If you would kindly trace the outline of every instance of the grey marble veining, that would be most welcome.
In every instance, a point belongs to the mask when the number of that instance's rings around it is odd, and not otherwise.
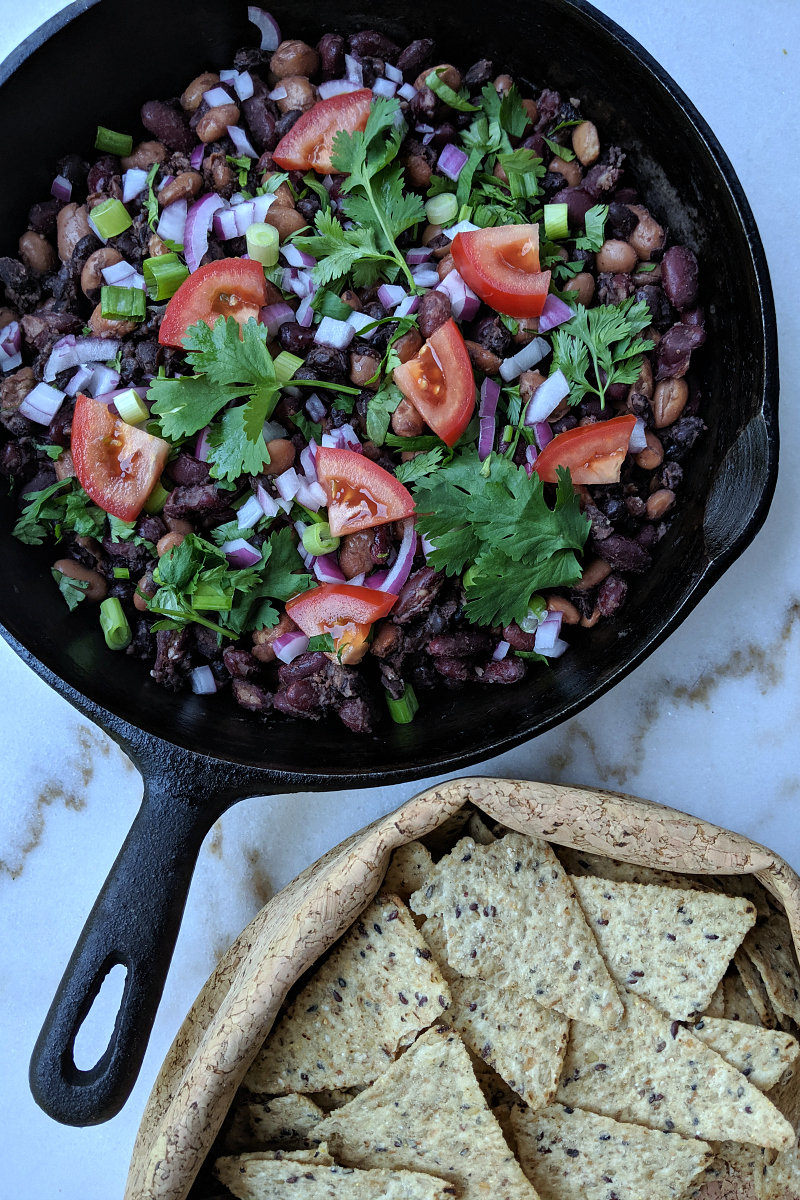
[[[535,741],[477,767],[474,771],[613,787],[674,806],[743,832],[773,847],[800,869],[800,756],[797,751],[797,708],[800,697],[800,539],[798,397],[800,366],[796,248],[798,222],[795,115],[800,105],[800,7],[795,0],[765,0],[756,9],[740,0],[675,0],[667,6],[644,5],[633,0],[601,0],[598,6],[638,38],[678,81],[710,123],[729,155],[753,206],[772,268],[781,337],[782,397],[781,473],[772,512],[761,536],[672,638],[627,680],[577,718]],[[81,927],[137,809],[142,781],[116,746],[46,687],[0,643],[0,1020],[3,1087],[0,1091],[0,1200],[105,1200],[121,1196],[133,1139],[150,1086],[184,1014],[221,953],[267,898],[325,850],[418,790],[414,786],[248,800],[226,814],[203,846],[167,987],[139,1083],[122,1114],[105,1125],[82,1130],[57,1126],[34,1105],[26,1084],[29,1052]],[[36,0],[23,6],[0,0],[0,58],[60,6],[57,0]],[[98,1052],[110,1027],[98,1019],[94,1033]],[[91,1032],[82,1049],[92,1059]]]

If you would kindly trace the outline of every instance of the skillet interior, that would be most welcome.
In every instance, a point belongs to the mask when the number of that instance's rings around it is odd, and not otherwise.
[[[777,467],[777,358],[771,297],[763,252],[746,202],[728,161],[687,100],[640,48],[587,4],[553,0],[495,6],[490,13],[476,0],[406,0],[399,18],[396,7],[380,2],[369,9],[347,0],[328,5],[278,0],[270,6],[286,34],[315,42],[324,31],[379,27],[403,44],[417,36],[434,36],[440,48],[463,66],[487,56],[516,76],[582,98],[584,113],[599,124],[602,141],[624,146],[654,213],[698,252],[710,344],[696,362],[702,376],[707,433],[696,448],[681,496],[680,511],[647,576],[632,579],[627,605],[619,619],[601,623],[551,670],[535,670],[522,686],[442,691],[409,727],[385,721],[372,737],[354,737],[335,718],[310,725],[299,722],[259,724],[225,696],[212,699],[168,693],[150,680],[141,662],[108,653],[89,605],[69,614],[49,574],[54,548],[25,546],[9,535],[16,513],[11,503],[0,501],[0,620],[10,634],[70,689],[133,725],[200,754],[302,775],[307,786],[330,786],[332,776],[371,776],[376,783],[411,778],[476,761],[546,729],[582,708],[629,671],[675,628],[757,531],[767,513]],[[14,253],[30,203],[48,195],[56,158],[75,149],[90,155],[97,122],[143,136],[137,113],[144,99],[174,95],[201,69],[227,67],[239,45],[257,44],[258,32],[246,20],[246,0],[141,0],[136,4],[79,2],[34,36],[65,25],[26,59],[24,45],[4,66],[0,79],[21,63],[0,89],[7,161],[16,164],[0,192],[0,253]]]

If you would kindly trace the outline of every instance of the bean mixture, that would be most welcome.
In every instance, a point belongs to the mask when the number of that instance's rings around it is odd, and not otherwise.
[[[316,719],[334,713],[354,732],[368,732],[388,716],[405,723],[432,689],[518,682],[624,607],[630,576],[646,572],[676,510],[689,452],[705,428],[691,356],[705,341],[696,259],[643,203],[622,147],[606,143],[577,98],[515,81],[490,61],[445,63],[429,38],[400,47],[375,30],[325,35],[316,47],[280,36],[263,13],[263,47],[240,49],[229,72],[204,72],[176,98],[148,100],[141,108],[142,138],[99,129],[96,155],[69,154],[59,161],[52,195],[33,204],[17,257],[0,258],[6,306],[0,309],[2,472],[21,515],[15,533],[32,544],[55,538],[54,580],[69,606],[96,605],[109,648],[141,659],[157,684],[204,693],[230,688],[237,703],[254,714]],[[516,316],[466,269],[471,247],[487,245],[494,256],[533,254],[540,317]],[[263,289],[250,314],[233,284],[202,311],[188,303],[189,288],[232,261]],[[558,548],[545,560],[519,515],[558,522]],[[224,365],[247,347],[264,355],[258,381]],[[169,399],[190,390],[211,407],[192,424]],[[140,483],[150,463],[147,493],[122,510],[112,485]],[[468,397],[456,413],[454,375],[464,349],[469,369]],[[515,228],[529,239],[506,252],[478,239]],[[120,450],[103,493],[96,466],[109,445]],[[338,112],[346,136],[324,143],[327,110]],[[309,128],[317,138],[304,169],[293,164]],[[208,380],[232,390],[208,401]],[[447,504],[464,515],[446,528]],[[351,114],[368,89],[363,119]],[[164,332],[183,313],[178,338]]]

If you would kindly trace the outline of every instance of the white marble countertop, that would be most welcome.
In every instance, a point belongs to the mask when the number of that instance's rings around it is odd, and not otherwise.
[[[742,0],[674,0],[668,5],[646,5],[637,0],[595,0],[599,8],[620,23],[664,65],[706,117],[733,162],[754,210],[772,269],[781,339],[782,419],[781,474],[768,523],[755,542],[670,640],[630,677],[578,717],[536,740],[474,769],[484,773],[604,786],[630,792],[707,818],[771,845],[800,870],[800,772],[796,707],[800,693],[800,516],[795,473],[800,467],[800,434],[797,430],[800,329],[798,317],[796,120],[800,102],[800,7],[795,0],[763,0],[756,8]],[[219,956],[266,899],[323,852],[425,785],[247,800],[222,817],[201,851],[169,979],[138,1085],[123,1111],[107,1124],[85,1129],[60,1127],[36,1108],[27,1086],[29,1054],[81,927],[135,815],[142,781],[118,748],[38,679],[0,641],[0,792],[0,1018],[3,1086],[0,1090],[0,1200],[108,1200],[122,1195],[133,1140],[148,1092],[177,1027]],[[0,58],[61,6],[59,0],[30,0],[24,7],[0,0]]]

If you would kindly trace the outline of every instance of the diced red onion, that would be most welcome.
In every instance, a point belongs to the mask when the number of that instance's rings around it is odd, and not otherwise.
[[[533,426],[534,436],[538,447],[541,452],[548,443],[553,440],[553,433],[548,421],[536,422]]]
[[[422,134],[432,134],[435,132],[433,126],[424,123],[420,123],[415,126],[415,132]]]
[[[422,140],[422,145],[424,146],[428,145],[432,142],[435,132],[432,128],[428,127],[428,131],[423,133]]]
[[[190,157],[190,166],[195,170],[200,170],[203,162],[205,150],[205,143],[201,143],[192,150]]]
[[[349,423],[346,423],[337,430],[340,440],[340,444],[345,448],[357,453],[362,453],[363,449],[362,445],[354,429]]]
[[[248,228],[253,222],[253,202],[247,202],[237,206],[233,210],[235,215],[237,232],[238,236],[244,236]]]
[[[25,417],[39,424],[48,425],[59,409],[64,399],[65,393],[49,386],[45,383],[39,383],[25,398],[17,410]]]
[[[495,661],[501,661],[506,658],[510,648],[510,645],[507,641],[501,640],[496,647],[492,655],[492,659]]]
[[[315,343],[339,350],[343,350],[347,348],[355,335],[355,328],[347,321],[341,321],[324,315],[317,329],[314,338]]]
[[[401,317],[411,315],[416,312],[420,305],[421,297],[417,295],[408,295],[400,302],[395,311],[394,316]]]
[[[530,401],[525,415],[524,422],[528,427],[532,427],[539,423],[547,420],[552,413],[569,393],[569,386],[563,372],[559,369],[552,373],[537,389]]]
[[[302,539],[309,526],[306,522],[299,520],[293,521],[293,526],[302,543]]]
[[[206,695],[214,694],[217,690],[217,686],[215,678],[210,666],[204,665],[195,668],[190,671],[189,677],[193,693],[197,695]]]
[[[222,241],[229,240],[238,236],[237,229],[235,208],[220,208],[214,213],[213,220],[213,230],[216,236]]]
[[[413,100],[416,94],[416,89],[410,84],[403,84],[398,90],[397,95],[407,101]]]
[[[156,193],[160,193],[168,184],[174,181],[175,177],[174,175],[167,175],[161,179],[160,183],[156,186]]]
[[[398,68],[390,63],[386,62],[384,66],[384,73],[386,78],[398,84],[402,84],[404,79],[403,72]]]
[[[443,231],[446,237],[453,240],[457,234],[477,231],[481,228],[468,220],[463,220]]]
[[[291,467],[275,478],[275,485],[281,497],[285,500],[290,501],[295,497],[300,486],[300,482],[294,468]]]
[[[295,315],[297,323],[302,327],[307,328],[312,327],[314,314],[313,303],[314,296],[312,294],[305,297],[301,300]]]
[[[255,494],[264,515],[269,518],[273,518],[277,516],[280,510],[277,501],[265,489],[262,484],[258,484],[255,490]]]
[[[203,462],[207,462],[208,460],[211,447],[208,438],[209,427],[207,426],[199,432],[195,446],[194,457]]]
[[[552,648],[541,650],[542,655],[548,658],[559,658],[570,648],[568,642],[562,638],[557,638]]]
[[[323,177],[322,183],[328,193],[330,193],[333,187],[334,183],[333,177],[329,173]]]
[[[255,6],[248,6],[248,20],[258,27],[262,35],[261,50],[274,51],[280,45],[282,38],[280,29],[274,17],[265,10]]]
[[[346,54],[345,57],[346,78],[359,87],[363,87],[363,66],[353,56]]]
[[[314,559],[313,572],[318,581],[324,583],[340,583],[345,581],[345,577],[338,564],[337,553],[333,552],[328,554],[319,556]]]
[[[438,161],[437,166],[440,172],[453,181],[457,181],[464,166],[468,160],[468,155],[453,143],[448,143],[441,152]]]
[[[285,301],[262,307],[260,314],[260,322],[266,326],[270,338],[276,337],[281,325],[295,322],[295,313]]]
[[[107,361],[113,359],[121,348],[122,342],[118,339],[105,339],[94,337],[77,338],[73,335],[68,335],[56,342],[45,369],[44,378],[45,382],[51,382],[62,370],[89,362]]]
[[[322,434],[321,443],[322,447],[329,448],[342,448],[337,429],[333,434],[326,432]]]
[[[405,257],[408,264],[412,266],[418,266],[430,261],[433,255],[433,251],[427,247],[416,247],[407,251]]]
[[[81,365],[77,370],[68,383],[65,389],[65,394],[71,397],[76,395],[85,388],[91,378],[93,371],[91,367],[86,365]]]
[[[531,477],[533,472],[534,465],[538,456],[537,448],[533,445],[527,445],[525,453],[525,459],[524,468],[528,476]]]
[[[383,96],[387,98],[394,98],[397,88],[397,83],[387,79],[377,78],[373,84],[371,89],[373,93],[378,96]]]
[[[399,285],[382,284],[378,291],[378,301],[388,310],[397,307],[405,297],[407,293],[403,287]]]
[[[257,159],[259,155],[252,145],[245,132],[242,128],[237,125],[229,125],[227,129],[228,134],[234,144],[237,154],[241,156],[245,156],[251,159]]]
[[[435,545],[426,535],[421,535],[421,539],[420,539],[422,551],[426,561],[428,560],[430,555],[437,549]]]
[[[404,525],[403,537],[394,563],[388,572],[376,572],[365,581],[366,585],[382,591],[398,594],[410,573],[416,551],[417,537],[413,518],[406,518]],[[372,582],[375,575],[384,575],[380,581]]]
[[[478,454],[480,461],[484,461],[493,450],[496,428],[496,411],[500,393],[500,387],[496,382],[487,377],[483,382],[480,393]]]
[[[104,237],[100,232],[93,219],[90,212],[87,217],[87,222],[91,231],[92,231],[104,245],[108,243],[108,238]]]
[[[264,514],[261,506],[257,497],[253,494],[238,511],[237,516],[238,525],[240,529],[253,529]]]
[[[9,357],[4,358],[0,358],[0,368],[5,373],[16,369],[21,366],[22,362],[21,352],[19,351]]]
[[[210,192],[194,203],[188,212],[183,239],[185,247],[185,259],[190,272],[195,273],[208,249],[208,238],[215,214],[225,208],[225,200],[215,193]]]
[[[107,285],[124,286],[124,280],[136,273],[134,267],[123,260],[108,267],[102,268],[101,271],[104,281]]]
[[[361,85],[347,79],[338,79],[322,82],[318,87],[319,95],[322,100],[328,99],[336,95],[349,93],[360,90]]]
[[[187,222],[188,206],[186,199],[181,199],[174,202],[163,209],[156,232],[164,240],[171,240],[178,244],[184,244],[184,233]],[[213,192],[208,195],[213,196]]]
[[[637,454],[647,448],[646,429],[644,420],[641,417],[637,419],[631,434],[628,446],[628,453],[633,454]]]
[[[307,651],[309,643],[309,637],[301,631],[293,630],[281,635],[272,642],[272,648],[277,658],[282,662],[286,664],[290,663],[296,658]]]
[[[219,72],[221,83],[233,83],[238,76],[238,72],[234,69],[224,69]]]
[[[313,449],[310,444],[301,451],[300,458],[300,462],[305,474],[306,479],[310,481],[316,481],[316,461]],[[308,401],[306,407],[308,410]],[[317,420],[322,418],[313,418]]]
[[[544,653],[553,648],[559,637],[563,616],[562,612],[547,612],[545,616],[538,624],[535,633],[535,643],[534,648],[537,652]]]
[[[281,253],[287,264],[291,267],[313,269],[317,264],[317,259],[311,255],[302,251],[296,246],[290,243],[287,243],[281,247]]]
[[[130,168],[124,174],[122,178],[123,188],[123,194],[122,199],[124,204],[130,203],[140,195],[145,189],[147,185],[147,173],[144,169]]]
[[[375,318],[368,315],[362,312],[354,310],[349,317],[347,322],[359,336],[369,340],[373,337],[377,327],[364,331],[367,326],[371,325],[375,326]]]
[[[364,586],[366,573],[363,572],[358,575],[347,580],[347,583],[351,586]],[[333,630],[331,631],[335,639],[342,635],[342,633],[346,631],[343,627],[338,627],[334,626]],[[377,574],[384,574],[381,572]]]
[[[541,314],[539,318],[539,333],[545,333],[570,320],[575,316],[575,310],[556,296],[552,294],[548,294]]]
[[[256,196],[252,201],[252,221],[261,223],[265,222],[267,213],[277,198],[274,193],[268,193],[261,196]]]
[[[268,98],[276,102],[285,99],[287,95],[286,87],[279,83],[268,95]]]
[[[327,410],[322,400],[313,392],[309,397],[305,404],[305,408],[311,420],[317,422],[321,422],[326,415]]]
[[[480,461],[484,461],[493,450],[496,428],[495,417],[485,417],[480,420],[479,425],[478,455]]]
[[[326,493],[318,482],[308,483],[301,481],[295,498],[298,503],[303,505],[312,512],[317,512],[322,507],[326,506],[328,502]]]
[[[231,104],[232,100],[226,89],[218,86],[217,86],[203,93],[203,100],[208,104],[209,108],[213,108]]]
[[[5,355],[10,356],[15,354],[21,349],[21,329],[18,321],[12,321],[0,330],[0,349]]]
[[[471,322],[477,315],[480,305],[480,299],[467,285],[457,270],[451,270],[435,289],[445,293],[450,298],[453,317],[457,319]]]
[[[247,203],[249,199],[240,192],[237,192],[232,195],[230,199],[230,203],[232,207]]]
[[[281,287],[283,291],[291,291],[301,299],[314,294],[316,288],[309,272],[300,270],[294,267],[284,269]]]
[[[260,562],[261,558],[261,552],[257,550],[241,537],[222,544],[221,549],[231,564],[238,569],[248,568]]]
[[[51,188],[51,195],[58,200],[68,203],[71,199],[72,191],[72,183],[61,175],[57,175],[53,181]]]
[[[287,430],[279,423],[273,420],[264,421],[263,430],[264,437],[267,442],[271,440],[288,437]],[[299,391],[299,389],[294,390]]]
[[[517,378],[522,372],[529,369],[535,365],[550,352],[551,347],[544,339],[536,337],[528,345],[521,348],[513,357],[503,360],[500,367],[500,375],[507,382]]]
[[[440,281],[437,271],[424,265],[412,270],[412,278],[417,286],[423,288],[435,288]]]
[[[97,398],[106,396],[116,388],[120,380],[119,371],[101,364],[93,370],[92,375],[87,387],[93,397]]]
[[[254,93],[254,83],[252,77],[248,71],[244,71],[236,73],[236,77],[233,81],[234,89],[240,101],[244,101],[252,97]]]

